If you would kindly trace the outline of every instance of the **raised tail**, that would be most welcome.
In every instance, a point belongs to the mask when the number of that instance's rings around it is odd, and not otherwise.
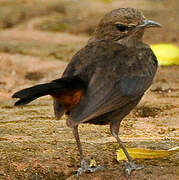
[[[27,104],[36,99],[42,96],[48,95],[52,95],[52,96],[57,94],[70,92],[76,90],[81,90],[85,91],[86,87],[86,83],[81,79],[80,78],[75,76],[76,77],[69,77],[65,78],[57,79],[49,83],[41,84],[33,86],[29,88],[23,89],[13,94],[12,98],[20,98],[15,104],[15,106],[18,106]]]

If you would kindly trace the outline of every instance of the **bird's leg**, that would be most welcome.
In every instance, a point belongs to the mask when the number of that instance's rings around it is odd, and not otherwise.
[[[123,151],[126,156],[126,157],[128,160],[129,161],[124,164],[125,166],[125,173],[128,178],[129,176],[130,175],[132,171],[142,169],[144,168],[143,164],[142,166],[137,166],[133,160],[132,158],[127,151],[127,150],[120,139],[118,135],[119,129],[119,125],[118,123],[112,124],[112,122],[110,125],[110,129],[112,134],[116,139]]]
[[[94,172],[98,170],[104,169],[104,167],[103,166],[99,166],[91,167],[89,165],[84,158],[84,154],[83,153],[81,144],[78,131],[78,126],[74,126],[76,127],[73,127],[73,131],[74,135],[77,145],[80,156],[81,162],[81,166],[78,170],[77,172],[77,176],[81,175],[83,172]]]

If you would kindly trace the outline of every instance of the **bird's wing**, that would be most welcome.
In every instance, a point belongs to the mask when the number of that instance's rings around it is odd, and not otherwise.
[[[72,120],[78,122],[84,122],[99,116],[106,113],[119,109],[132,101],[141,97],[151,84],[152,78],[147,77],[132,76],[134,77],[129,77],[123,78],[115,82],[113,86],[112,86],[107,82],[103,84],[99,84],[94,82],[94,84],[91,84],[86,95],[82,100],[77,107],[72,110],[71,115]]]
[[[138,50],[129,50],[129,52],[121,52],[120,49],[113,49],[112,52],[107,50],[107,49],[98,55],[98,49],[95,53],[95,57],[91,56],[89,57],[97,59],[93,70],[94,72],[89,80],[89,84],[86,93],[77,106],[71,111],[70,115],[70,119],[76,123],[84,122],[99,116],[106,113],[119,109],[132,101],[141,97],[148,88],[152,82],[157,67],[155,63],[152,59],[154,57],[151,50],[147,50],[148,53],[144,53],[141,57],[135,57],[140,53],[135,52]],[[88,72],[92,72],[88,66],[85,66],[84,70],[81,77],[85,75],[85,71],[88,77]],[[88,62],[91,62],[90,58]],[[94,64],[94,62],[91,63]]]

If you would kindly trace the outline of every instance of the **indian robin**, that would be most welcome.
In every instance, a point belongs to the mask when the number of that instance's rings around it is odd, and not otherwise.
[[[16,98],[21,98],[15,104],[16,106],[26,104],[44,95],[51,95],[54,100],[54,110],[56,118],[60,119],[65,112],[68,116],[67,123],[73,130],[81,160],[81,167],[78,171],[78,176],[83,172],[92,172],[102,168],[102,166],[90,167],[85,160],[82,149],[78,132],[78,125],[81,123],[89,123],[102,125],[109,124],[111,133],[116,139],[123,150],[129,162],[126,165],[125,171],[128,177],[134,169],[140,169],[143,167],[136,165],[119,138],[118,134],[121,121],[139,102],[142,97],[151,84],[155,75],[157,68],[157,60],[149,45],[143,43],[142,39],[145,29],[152,27],[161,27],[159,23],[146,19],[141,12],[132,8],[119,8],[107,13],[101,20],[94,33],[86,45],[74,55],[64,72],[62,78],[53,81],[49,83],[38,85],[18,91],[11,97]]]

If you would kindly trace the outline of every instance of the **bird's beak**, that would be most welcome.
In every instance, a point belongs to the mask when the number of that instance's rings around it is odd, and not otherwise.
[[[136,27],[141,28],[143,27],[145,28],[154,27],[162,27],[160,23],[150,20],[146,19],[142,21],[144,22]]]

